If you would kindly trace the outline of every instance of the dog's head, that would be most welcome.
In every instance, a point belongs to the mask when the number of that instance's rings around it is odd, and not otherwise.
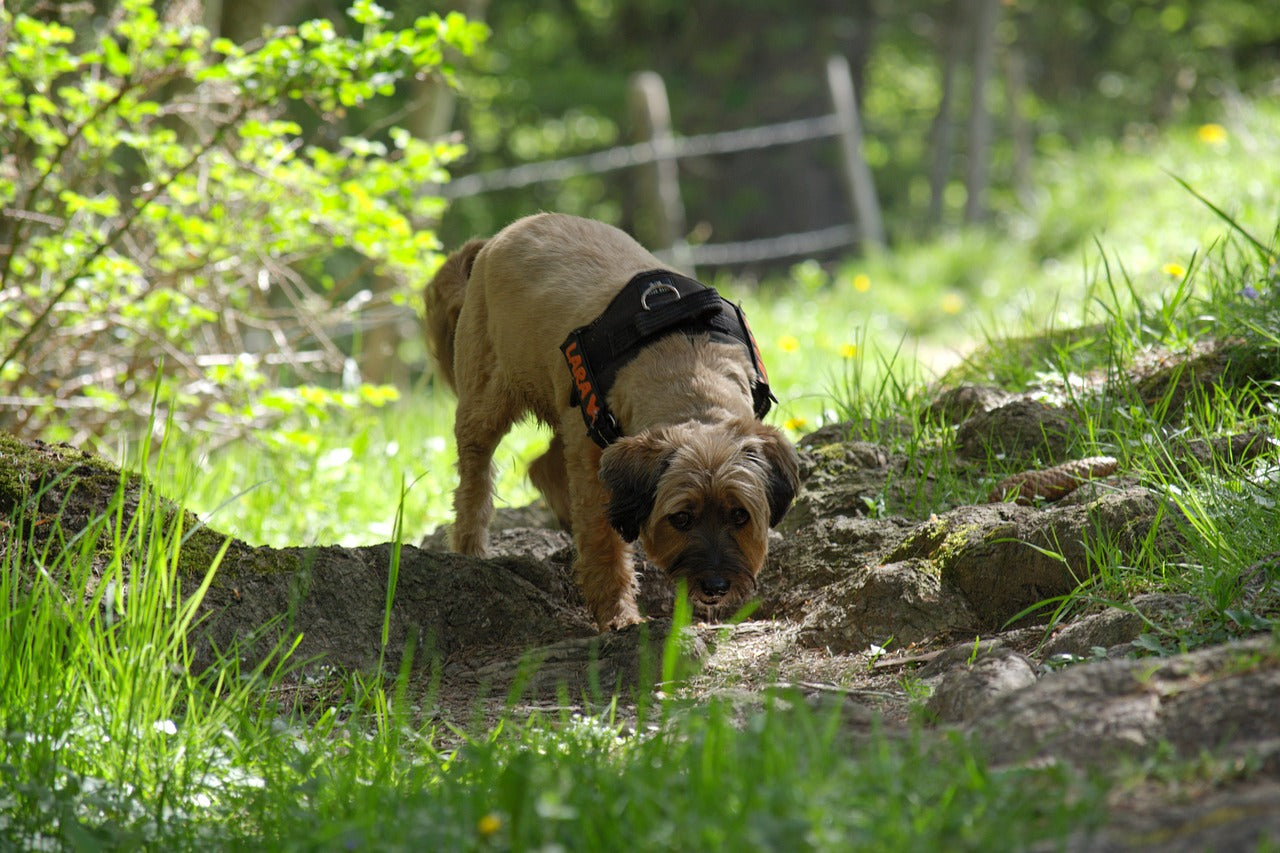
[[[647,556],[674,580],[685,579],[694,602],[706,609],[729,610],[750,596],[767,553],[768,529],[778,523],[788,509],[798,486],[798,459],[792,444],[776,429],[748,419],[718,424],[687,423],[650,430],[622,439],[604,450],[599,475],[612,494],[607,512],[611,524],[626,541],[640,540]]]

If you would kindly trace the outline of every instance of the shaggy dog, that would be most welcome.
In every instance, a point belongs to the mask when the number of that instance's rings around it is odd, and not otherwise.
[[[488,240],[472,240],[450,255],[426,290],[427,336],[441,374],[459,396],[455,424],[460,482],[454,497],[453,550],[483,556],[492,512],[492,457],[500,440],[518,420],[530,414],[555,430],[550,448],[530,466],[530,477],[577,544],[574,574],[600,631],[639,622],[629,544],[639,539],[646,555],[673,579],[685,579],[695,603],[708,610],[729,609],[750,596],[766,556],[768,529],[782,519],[799,484],[796,450],[778,430],[757,420],[768,408],[768,385],[741,312],[711,289],[671,271],[623,231],[601,223],[564,215],[538,214],[513,223]]]

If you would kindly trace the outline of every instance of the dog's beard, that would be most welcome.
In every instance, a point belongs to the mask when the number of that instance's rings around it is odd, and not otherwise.
[[[702,585],[706,574],[693,569],[683,569],[675,566],[665,572],[674,584],[683,584],[696,613],[703,618],[719,619],[730,616],[735,612],[754,594],[756,587],[756,579],[750,572],[745,570],[734,572],[726,577],[720,574],[730,584],[723,593],[710,591]]]
[[[719,536],[708,536],[667,533],[668,539],[680,538],[679,542],[667,542],[668,548],[655,548],[656,554],[647,550],[674,584],[684,584],[690,601],[700,616],[716,618],[731,615],[754,594],[756,587],[756,573],[733,534],[721,531]]]

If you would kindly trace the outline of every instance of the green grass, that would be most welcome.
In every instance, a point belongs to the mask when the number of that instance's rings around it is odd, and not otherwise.
[[[1087,149],[1047,154],[1038,167],[1038,207],[1030,212],[1005,212],[991,229],[956,233],[875,256],[825,266],[809,261],[798,263],[787,277],[753,284],[727,278],[713,281],[728,296],[744,304],[781,403],[769,419],[797,436],[833,420],[860,419],[872,430],[887,411],[917,402],[925,386],[962,362],[976,343],[1058,330],[1066,340],[1060,347],[1018,351],[1004,344],[990,346],[981,373],[992,381],[1023,387],[1046,378],[1062,380],[1064,364],[1078,371],[1107,361],[1107,346],[1133,349],[1154,324],[1173,334],[1205,328],[1191,321],[1189,299],[1217,287],[1239,288],[1245,274],[1238,270],[1205,276],[1205,256],[1233,237],[1232,228],[1178,184],[1177,175],[1259,235],[1269,236],[1275,217],[1274,186],[1280,186],[1280,107],[1243,102],[1224,111],[1225,140],[1204,141],[1194,125],[1149,138],[1093,141]],[[193,509],[250,542],[275,545],[317,543],[368,544],[389,539],[400,482],[414,483],[404,502],[408,542],[449,520],[455,480],[451,396],[427,383],[385,409],[314,414],[256,439],[210,452],[199,435],[176,440],[172,451],[187,460],[178,477],[159,481],[165,493],[187,493]],[[522,473],[548,440],[545,433],[528,424],[506,439],[498,451],[498,505],[522,506],[534,497]],[[1099,323],[1096,335],[1068,335],[1068,331]]]
[[[79,534],[62,530],[57,519],[11,516],[0,524],[0,846],[47,849],[485,849],[489,848],[1004,849],[1056,844],[1101,819],[1108,781],[1079,777],[1063,767],[991,768],[962,738],[852,736],[836,710],[813,709],[795,696],[768,696],[755,711],[669,699],[643,701],[638,725],[609,710],[506,720],[495,729],[456,730],[438,721],[432,691],[402,672],[345,677],[323,703],[295,704],[282,700],[288,650],[255,672],[240,671],[233,648],[208,672],[194,672],[183,637],[198,599],[179,600],[177,574],[186,530],[144,492],[140,512],[127,522],[118,503]],[[1031,388],[1082,413],[1076,449],[1118,455],[1128,471],[1171,500],[1187,547],[1175,563],[1147,541],[1128,551],[1101,539],[1090,546],[1096,579],[1050,607],[1064,615],[1147,590],[1189,592],[1200,602],[1199,620],[1187,627],[1152,631],[1147,648],[1166,653],[1276,625],[1277,605],[1258,585],[1276,576],[1266,557],[1280,551],[1275,464],[1223,465],[1220,457],[1175,470],[1166,463],[1187,440],[1280,429],[1271,385],[1211,385],[1179,402],[1171,390],[1149,399],[1122,379],[1156,349],[1185,350],[1206,333],[1235,335],[1263,357],[1280,352],[1280,282],[1273,257],[1280,111],[1248,106],[1225,118],[1227,142],[1204,142],[1191,127],[1151,141],[1124,142],[1056,156],[1045,165],[1038,215],[1005,217],[999,231],[969,233],[832,268],[800,263],[786,282],[716,282],[746,306],[784,405],[773,419],[797,433],[830,420],[851,419],[857,435],[887,442],[936,477],[938,487],[915,497],[918,514],[980,499],[991,482],[944,481],[954,434],[915,416],[928,384],[975,338],[987,345],[956,373]],[[165,493],[198,510],[213,526],[258,543],[411,541],[450,515],[452,402],[427,386],[389,409],[309,416],[247,442],[209,451],[198,436],[171,436],[162,451],[137,459]],[[522,471],[546,437],[526,426],[500,450],[500,497],[517,506],[532,497]],[[1213,212],[1160,169],[1179,174],[1228,216]],[[1047,333],[1023,344],[997,343],[999,334]],[[1105,398],[1084,391],[1086,375],[1103,379]],[[990,479],[1007,472],[993,458]]]
[[[985,849],[1057,839],[1099,820],[1102,787],[1063,768],[993,769],[963,739],[848,737],[838,709],[812,710],[797,696],[777,695],[745,718],[731,706],[649,701],[634,728],[609,712],[511,719],[492,731],[466,734],[439,727],[408,674],[347,678],[345,692],[316,707],[296,709],[273,698],[285,667],[239,672],[233,648],[207,673],[194,673],[183,637],[199,597],[177,599],[177,565],[185,532],[147,495],[134,524],[121,520],[121,500],[77,536],[58,529],[37,538],[21,515],[5,531],[0,597],[5,631],[0,632],[0,846],[28,849],[532,849],[552,845],[570,849],[849,849]],[[93,559],[103,544],[110,561],[105,569]],[[87,586],[87,597],[65,594]]]

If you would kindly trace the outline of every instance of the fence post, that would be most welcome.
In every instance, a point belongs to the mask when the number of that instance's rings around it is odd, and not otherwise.
[[[833,104],[839,127],[841,155],[860,243],[864,245],[885,246],[885,237],[883,223],[870,169],[863,155],[862,136],[856,98],[849,64],[843,56],[833,55],[827,61],[827,76]]]
[[[654,148],[655,160],[652,165],[641,167],[639,194],[641,210],[649,217],[653,229],[652,242],[655,247],[665,247],[675,265],[694,275],[691,252],[684,238],[687,232],[685,214],[681,197],[668,98],[664,82],[658,72],[642,71],[632,76],[630,83],[630,111],[637,142],[648,140]]]

